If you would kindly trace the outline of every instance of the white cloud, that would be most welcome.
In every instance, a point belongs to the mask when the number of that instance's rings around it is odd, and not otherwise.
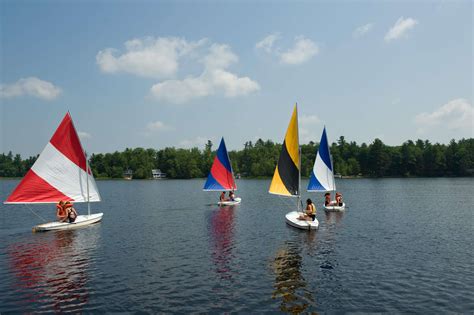
[[[321,131],[320,128],[315,127],[320,124],[321,120],[315,115],[304,115],[304,114],[299,117],[300,129],[299,136],[300,134],[300,139],[302,143],[308,143],[311,141],[315,142],[319,141],[318,135]]]
[[[182,80],[169,80],[158,83],[152,86],[150,93],[153,98],[157,100],[162,100],[174,103],[184,103],[193,99],[221,93],[227,97],[233,97],[241,95],[245,95],[260,89],[259,84],[247,77],[240,77],[226,70],[231,64],[238,62],[238,58],[231,50],[229,46],[220,44],[213,44],[209,49],[209,53],[201,60],[204,65],[204,71],[199,77],[188,77]]]
[[[151,37],[147,37],[142,39],[133,39],[125,42],[125,51],[121,56],[118,50],[111,48],[107,48],[98,52],[96,56],[96,61],[102,71],[106,73],[111,73],[124,72],[144,77],[159,78],[169,78],[174,76],[178,70],[179,64],[179,59],[184,56],[192,54],[197,48],[205,44],[208,40],[202,39],[196,42],[189,42],[182,38],[170,37],[161,37],[155,38]]]
[[[374,24],[370,23],[369,23],[367,24],[366,24],[356,28],[353,33],[353,38],[359,38],[363,36],[367,33],[372,29]]]
[[[295,65],[300,64],[306,62],[319,53],[319,48],[312,40],[308,39],[303,36],[299,36],[295,38],[295,43],[294,47],[280,54],[280,60],[282,63]]]
[[[152,97],[157,100],[161,101],[161,100],[179,104],[184,103],[192,99],[207,96],[212,93],[210,84],[200,77],[196,78],[191,77],[183,80],[169,80],[162,82],[156,84],[152,86],[150,92]]]
[[[308,61],[313,57],[319,53],[319,48],[317,44],[311,40],[303,36],[299,36],[295,37],[294,47],[284,50],[280,47],[275,47],[275,42],[281,38],[280,33],[274,33],[267,36],[260,41],[256,43],[255,47],[275,56],[279,58],[280,62],[284,64],[297,65],[304,63]]]
[[[0,83],[0,98],[10,98],[22,96],[27,95],[50,101],[56,99],[61,93],[61,89],[50,82],[42,80],[38,78],[34,77],[20,78],[16,83],[4,85]]]
[[[162,37],[156,38],[148,37],[143,39],[133,39],[125,43],[125,52],[121,55],[117,50],[110,48],[99,51],[96,57],[97,64],[103,72],[108,73],[127,72],[138,76],[156,78],[164,80],[153,85],[150,89],[150,95],[152,99],[174,103],[184,103],[193,99],[221,93],[227,97],[233,97],[250,93],[260,89],[259,84],[248,77],[240,77],[226,69],[231,65],[237,63],[239,59],[232,51],[228,45],[214,43],[210,44],[206,38],[195,42],[189,42],[182,38],[170,37]],[[197,61],[205,68],[199,76],[188,75],[182,79],[176,79],[180,65],[182,62]]]
[[[299,119],[300,124],[303,126],[306,126],[318,124],[322,121],[315,115],[301,115]]]
[[[414,119],[415,124],[418,126],[418,133],[423,133],[433,128],[442,126],[452,130],[465,130],[471,133],[471,137],[472,135],[474,123],[474,108],[466,99],[458,98],[460,99],[455,99],[445,104],[431,113],[419,113]]]
[[[238,62],[238,57],[233,53],[228,45],[220,44],[213,44],[209,49],[209,54],[204,57],[203,62],[205,65],[206,69],[220,69],[229,67],[232,64]]]
[[[208,141],[209,140],[210,140],[214,143],[215,143],[214,138],[205,137],[199,136],[196,137],[192,139],[186,139],[179,142],[178,146],[184,148],[192,148],[194,147],[203,148]]]
[[[80,139],[89,139],[91,138],[91,134],[87,133],[88,132],[78,131],[78,135]]]
[[[279,33],[274,33],[267,36],[263,39],[257,43],[255,47],[258,49],[262,49],[268,53],[271,53],[273,50],[273,46],[276,40],[278,40],[280,37]]]
[[[146,127],[147,131],[151,132],[160,131],[169,130],[172,128],[160,121],[154,121],[156,122],[152,122],[148,123]]]
[[[418,23],[418,21],[412,18],[408,18],[404,19],[403,17],[400,17],[397,21],[394,26],[392,26],[388,32],[386,34],[384,38],[386,42],[390,42],[391,41],[399,38],[403,36],[406,32],[415,27]]]

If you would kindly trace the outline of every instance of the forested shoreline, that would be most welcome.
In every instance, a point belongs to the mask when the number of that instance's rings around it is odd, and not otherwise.
[[[337,142],[331,144],[331,152],[333,159],[335,173],[345,176],[380,177],[425,177],[474,176],[474,138],[453,140],[448,144],[432,144],[427,140],[407,141],[399,146],[387,146],[379,139],[375,139],[371,144],[348,142],[341,136]],[[199,148],[185,149],[170,147],[162,149],[127,148],[122,152],[91,154],[90,165],[96,178],[123,178],[125,171],[132,170],[134,179],[146,179],[152,177],[151,169],[159,169],[173,179],[201,178],[208,175],[217,147],[209,140],[201,151]],[[260,139],[255,142],[249,141],[245,143],[243,150],[229,151],[234,173],[246,177],[272,177],[281,149],[281,144]],[[24,177],[38,156],[23,159],[20,155],[9,152],[0,154],[0,177]],[[319,144],[311,142],[301,146],[302,158],[301,164],[302,176],[307,177],[311,171]]]

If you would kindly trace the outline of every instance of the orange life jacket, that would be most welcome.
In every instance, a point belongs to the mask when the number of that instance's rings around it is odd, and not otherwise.
[[[59,204],[56,205],[58,211],[57,213],[59,217],[65,217],[66,215],[66,211],[64,207]]]

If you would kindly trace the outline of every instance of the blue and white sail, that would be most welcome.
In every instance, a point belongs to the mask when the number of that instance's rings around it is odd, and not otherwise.
[[[336,187],[334,178],[333,167],[331,159],[329,145],[326,134],[326,130],[324,127],[314,166],[310,176],[310,178],[307,190],[310,191],[335,191]]]

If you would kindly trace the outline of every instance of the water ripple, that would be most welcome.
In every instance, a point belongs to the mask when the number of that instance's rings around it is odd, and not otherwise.
[[[405,313],[472,313],[474,309],[474,272],[472,268],[472,207],[466,207],[462,197],[472,195],[473,179],[406,179],[338,181],[350,206],[345,213],[325,213],[318,208],[319,231],[300,231],[286,225],[283,218],[294,199],[284,201],[267,193],[269,180],[242,180],[238,182],[242,204],[235,207],[214,207],[217,195],[201,192],[202,180],[178,181],[98,181],[104,201],[93,208],[105,213],[103,222],[92,227],[71,231],[33,234],[28,231],[36,218],[24,217],[24,210],[17,206],[0,211],[8,214],[8,220],[0,221],[0,313],[50,313],[54,312],[91,313],[320,313],[372,313],[382,312]],[[43,213],[55,215],[48,206],[38,206]],[[313,199],[322,201],[322,195],[308,194]],[[422,206],[417,203],[420,193],[425,197]],[[87,210],[78,205],[81,214]]]

